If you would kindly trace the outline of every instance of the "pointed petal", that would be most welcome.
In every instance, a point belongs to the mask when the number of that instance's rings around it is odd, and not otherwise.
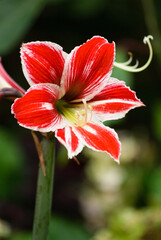
[[[52,84],[39,84],[32,86],[22,98],[16,99],[13,105],[12,106],[12,113],[15,114],[15,117],[20,125],[26,128],[28,128],[36,131],[47,132],[52,131],[54,132],[57,128],[61,128],[64,127],[64,121],[61,116],[57,112],[54,106],[54,102],[58,99],[59,89],[60,88],[56,85]]]
[[[22,45],[21,50],[21,59],[23,71],[26,78],[30,85],[41,83],[51,83],[59,85],[63,70],[65,61],[66,54],[59,45],[56,44],[51,42],[42,42],[36,41],[38,42],[33,42],[27,43]]]
[[[25,92],[25,90],[20,87],[8,74],[4,68],[1,61],[1,57],[0,59],[0,89],[5,88],[14,88],[18,90],[22,93],[24,94]]]
[[[73,130],[77,136],[81,141],[83,144],[92,149],[98,151],[102,151],[107,153],[111,155],[110,156],[114,158],[115,161],[119,162],[120,148],[121,148],[117,133],[112,129],[103,125],[104,124],[92,123],[92,122],[87,124],[83,127],[73,127]]]
[[[114,50],[115,46],[114,43],[110,43],[105,39],[99,36],[95,36],[84,44],[79,47],[77,47],[70,53],[66,59],[64,70],[62,78],[61,83],[64,88],[65,95],[64,98],[68,100],[81,99],[85,98],[88,100],[98,93],[104,86],[111,73],[112,68],[114,59]]]
[[[130,89],[130,88],[126,86],[124,82],[113,78],[108,79],[108,83],[100,93],[94,97],[90,103],[92,107],[93,111],[101,121],[111,120],[114,119],[118,119],[124,117],[127,112],[132,109],[140,106],[144,106],[144,105],[136,96],[135,92],[131,90]]]
[[[67,148],[65,136],[65,128],[61,128],[63,129],[59,129],[55,131],[55,136],[59,141],[59,142]]]
[[[71,158],[72,158],[77,155],[81,152],[84,146],[79,140],[75,134],[72,130],[72,128],[68,126],[66,126],[66,127],[62,129],[58,129],[55,133],[56,138],[60,141],[59,142],[65,146],[68,152],[68,157]]]

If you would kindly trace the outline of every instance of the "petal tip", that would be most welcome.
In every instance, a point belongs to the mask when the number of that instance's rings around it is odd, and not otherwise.
[[[138,99],[137,104],[136,102],[136,107],[146,107],[146,106],[142,101]]]
[[[113,158],[115,162],[119,165],[120,165],[120,154],[117,158]]]

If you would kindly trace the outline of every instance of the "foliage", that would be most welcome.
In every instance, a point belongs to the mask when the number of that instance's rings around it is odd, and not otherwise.
[[[45,1],[43,0],[1,0],[0,3],[0,54],[1,56],[7,53],[14,46],[19,43],[20,45],[20,39],[23,40],[23,38],[22,38],[33,22],[33,21],[38,15],[42,9],[44,5]]]
[[[73,222],[72,220],[68,220],[62,217],[54,217],[51,221],[50,225],[49,234],[49,240],[54,240],[52,239],[61,240],[76,240],[74,239],[81,240],[90,240],[90,235],[87,231],[81,224]],[[31,238],[31,234],[26,232],[27,233],[23,232],[24,233],[17,233],[9,240],[30,240]]]
[[[21,179],[21,170],[24,164],[23,159],[24,161],[24,155],[21,149],[20,145],[14,136],[6,129],[1,127],[0,130],[0,143],[1,141],[0,148],[0,157],[1,161],[0,176],[0,194],[1,198],[9,198],[11,197],[12,199],[16,197],[15,192],[16,194],[15,190]],[[10,186],[9,188],[5,186]]]

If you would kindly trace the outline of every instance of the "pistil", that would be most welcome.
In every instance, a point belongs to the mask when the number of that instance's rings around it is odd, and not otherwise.
[[[130,52],[130,57],[128,61],[123,63],[114,62],[114,66],[123,70],[131,72],[140,72],[144,70],[148,67],[151,62],[153,55],[153,51],[152,46],[150,40],[150,39],[153,40],[153,37],[150,35],[146,37],[145,36],[143,40],[144,44],[148,44],[149,50],[149,57],[146,63],[142,67],[136,68],[138,67],[138,63],[140,62],[136,61],[136,64],[134,66],[130,66],[127,64],[130,64],[132,60],[132,55]]]

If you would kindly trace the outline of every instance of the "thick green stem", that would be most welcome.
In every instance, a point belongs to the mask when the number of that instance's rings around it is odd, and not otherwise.
[[[32,240],[46,240],[48,239],[48,235],[49,223],[51,214],[52,196],[53,188],[54,168],[55,157],[54,150],[54,143],[53,139],[51,140],[44,138],[42,141],[42,149],[44,160],[46,171],[46,176],[43,175],[43,172],[41,166],[39,166],[38,178],[37,185],[37,191],[36,196],[35,211],[33,227],[33,231]]]

